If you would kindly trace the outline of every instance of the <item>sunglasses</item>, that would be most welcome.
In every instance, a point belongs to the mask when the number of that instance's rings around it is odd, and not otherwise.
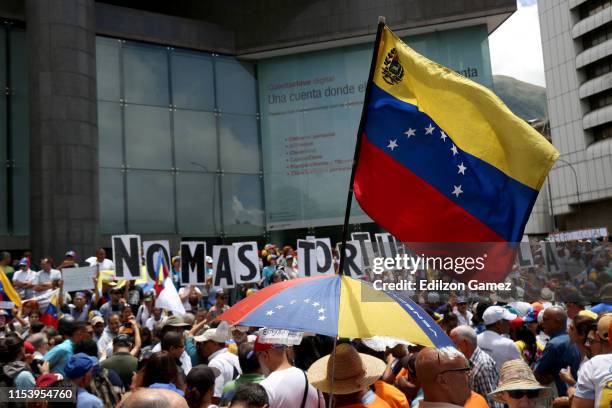
[[[510,390],[512,391],[507,391],[509,395],[512,399],[517,399],[517,400],[522,398],[526,395],[528,399],[533,399],[538,398],[539,394],[540,394],[540,390]]]

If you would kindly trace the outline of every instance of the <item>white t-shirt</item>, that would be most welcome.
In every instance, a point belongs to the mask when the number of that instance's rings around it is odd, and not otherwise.
[[[34,283],[36,277],[36,273],[29,269],[27,271],[19,270],[15,272],[12,278],[13,282],[17,281],[21,282],[25,282],[30,281],[30,283]],[[33,295],[33,289],[15,288],[18,293],[22,299],[30,299]]]
[[[184,286],[186,287],[181,287],[178,292],[179,296],[180,297],[190,292],[190,286]],[[183,305],[184,307],[186,312],[190,312],[192,309],[191,305],[188,301],[188,297],[183,301]],[[196,293],[201,294],[200,288],[194,287]]]
[[[50,282],[56,281],[62,279],[61,271],[52,269],[48,272],[42,270],[38,271],[35,275],[34,284],[37,285],[44,284]],[[36,296],[46,294],[52,291],[54,289],[49,289],[39,292],[35,292]]]
[[[496,364],[497,369],[501,371],[501,368],[506,361],[517,359],[521,359],[521,355],[519,350],[515,343],[510,339],[506,338],[495,332],[487,330],[477,336],[477,345],[487,354],[492,357]]]
[[[156,324],[160,323],[161,322],[162,327],[163,325],[167,319],[167,317],[163,316],[160,317],[160,320],[155,320],[154,316],[152,316],[147,319],[145,326],[146,327],[152,332],[154,331]]]
[[[458,311],[457,310],[453,312],[457,317],[459,326],[463,325],[472,326],[472,319],[473,315],[470,311],[466,311],[466,316],[463,315]]]
[[[605,354],[603,355],[598,355],[589,360],[582,365],[579,371],[575,394],[575,396],[585,399],[594,400],[594,408],[608,408],[612,406],[612,354]]]
[[[301,370],[295,367],[274,371],[260,383],[265,389],[269,398],[270,408],[300,407],[303,397],[306,384],[305,373]],[[324,399],[312,385],[308,384],[308,394],[306,399],[305,408],[324,408]]]
[[[105,259],[101,262],[98,262],[96,257],[91,257],[87,259],[86,258],[86,262],[93,266],[98,265],[99,265],[99,270],[114,270],[115,268],[113,261],[109,260],[110,259]]]
[[[208,359],[208,367],[214,367],[220,370],[221,374],[215,379],[214,392],[215,397],[221,398],[224,386],[230,381],[234,380],[234,372],[237,371],[239,375],[242,373],[238,358],[237,356],[229,352],[227,348],[223,348],[210,355]]]

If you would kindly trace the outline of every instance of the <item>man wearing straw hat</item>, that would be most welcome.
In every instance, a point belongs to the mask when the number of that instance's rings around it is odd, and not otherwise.
[[[507,361],[502,367],[498,387],[489,394],[496,401],[507,404],[509,408],[534,408],[538,400],[551,396],[550,388],[542,386],[535,378],[529,366],[521,359]]]
[[[324,393],[331,394],[330,398],[333,398],[335,407],[365,408],[366,406],[362,400],[371,385],[379,379],[386,367],[383,361],[375,357],[360,353],[350,344],[343,343],[336,346],[335,358],[331,359],[331,355],[325,356],[314,362],[309,369],[307,374],[309,382],[317,389]],[[370,408],[389,408],[388,404],[374,394],[374,400],[366,405]]]

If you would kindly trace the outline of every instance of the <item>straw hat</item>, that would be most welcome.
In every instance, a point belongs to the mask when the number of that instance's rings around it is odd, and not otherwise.
[[[532,371],[526,363],[521,359],[516,359],[514,360],[510,360],[504,363],[501,370],[499,382],[497,388],[489,394],[493,399],[499,402],[504,402],[501,393],[505,391],[520,390],[540,390],[539,398],[550,396],[550,389],[539,384],[539,383],[535,378]]]
[[[365,389],[378,380],[384,371],[386,366],[382,360],[365,354],[359,353],[350,345],[342,343],[336,347],[335,364],[334,368],[332,362],[330,355],[324,356],[311,365],[307,373],[308,380],[314,387],[325,393],[330,393],[341,395],[354,393]],[[333,390],[331,389],[332,377],[333,375]]]

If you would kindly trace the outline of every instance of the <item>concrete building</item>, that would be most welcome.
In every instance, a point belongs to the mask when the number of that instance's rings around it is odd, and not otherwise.
[[[383,2],[334,0],[289,2],[237,0],[230,1],[34,0],[0,0],[0,83],[7,89],[0,101],[0,175],[0,248],[16,251],[32,249],[35,258],[48,254],[59,259],[68,248],[86,257],[98,246],[108,247],[112,234],[139,233],[145,238],[169,239],[174,250],[180,238],[197,238],[215,242],[290,237],[292,233],[338,234],[337,219],[318,206],[317,222],[300,213],[291,221],[302,229],[270,236],[271,225],[268,204],[284,200],[306,209],[304,197],[285,192],[279,199],[266,183],[270,160],[266,143],[283,144],[281,136],[274,134],[275,117],[303,132],[330,132],[311,128],[322,121],[305,116],[343,109],[336,136],[349,139],[361,108],[360,95],[313,108],[303,104],[282,112],[265,111],[262,105],[281,97],[271,92],[276,77],[288,75],[282,86],[296,86],[289,70],[299,67],[293,78],[311,78],[326,83],[330,93],[353,89],[342,77],[365,81],[378,15],[386,15],[388,24],[417,48],[485,84],[491,81],[487,36],[516,10],[515,0],[470,1],[418,0],[392,0]],[[555,207],[571,204],[571,193],[562,193]],[[304,179],[296,179],[292,183],[307,192]],[[326,67],[336,71],[328,75],[319,70]],[[345,148],[353,156],[350,141]],[[585,192],[585,201],[595,198]]]
[[[558,230],[572,230],[590,227],[612,227],[612,0],[538,0],[551,134],[553,144],[559,149],[562,156],[549,175],[550,191],[550,202]],[[541,217],[550,217],[544,213]]]

